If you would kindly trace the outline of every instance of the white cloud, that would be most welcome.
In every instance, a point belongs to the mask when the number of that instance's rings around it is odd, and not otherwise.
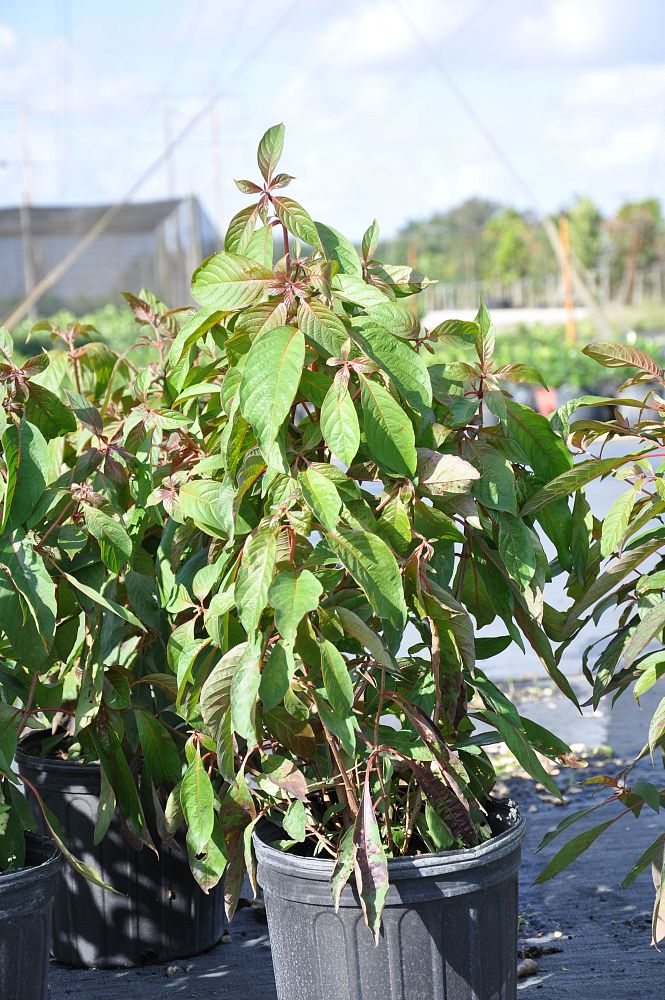
[[[514,41],[521,47],[532,50],[536,55],[553,54],[559,57],[588,57],[601,54],[614,36],[617,28],[619,9],[616,0],[551,0],[544,2],[532,3],[529,12],[516,21],[513,36]]]
[[[15,33],[12,28],[8,25],[0,23],[0,53],[6,54],[15,49],[17,42],[17,38]]]

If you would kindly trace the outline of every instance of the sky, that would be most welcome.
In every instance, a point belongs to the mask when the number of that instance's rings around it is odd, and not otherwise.
[[[257,178],[256,145],[265,128],[282,120],[287,127],[282,169],[298,177],[288,192],[314,216],[357,240],[374,217],[388,236],[410,219],[427,217],[475,194],[543,213],[560,209],[577,194],[589,194],[609,213],[625,200],[665,194],[665,4],[660,0],[217,0],[114,0],[113,4],[80,0],[0,0],[0,205],[17,204],[25,190],[34,204],[100,203],[120,199],[216,89],[221,95],[168,160],[160,164],[134,197],[146,200],[196,192],[214,222],[223,226],[248,200],[235,189],[233,177]]]

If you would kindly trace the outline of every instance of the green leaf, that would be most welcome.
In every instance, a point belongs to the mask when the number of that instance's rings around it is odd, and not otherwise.
[[[264,180],[270,181],[273,173],[281,157],[283,151],[285,131],[285,126],[281,123],[269,128],[262,137],[258,146],[257,159],[258,165]]]
[[[327,260],[336,262],[339,268],[339,272],[354,275],[362,278],[362,264],[359,256],[354,246],[339,231],[316,221],[315,226],[319,239],[319,243]]]
[[[41,432],[24,419],[20,419],[18,425],[10,424],[2,436],[2,446],[6,467],[6,481],[3,512],[0,530],[15,528],[28,520],[37,502],[41,498],[47,484],[47,470],[49,466],[49,457],[48,446]]]
[[[272,709],[283,701],[289,690],[296,668],[292,646],[280,640],[273,646],[268,659],[263,668],[259,691],[261,700],[265,709]]]
[[[578,463],[570,469],[549,482],[530,498],[522,507],[522,515],[531,516],[556,498],[568,496],[588,483],[615,469],[620,465],[629,460],[629,456],[621,456],[616,458],[600,459],[593,459]]]
[[[320,644],[321,667],[324,684],[329,701],[335,714],[342,718],[347,718],[350,714],[353,706],[354,696],[353,686],[346,661],[330,640],[324,639]]]
[[[256,631],[262,614],[267,604],[269,590],[275,567],[277,548],[277,528],[263,528],[247,538],[243,548],[240,566],[235,585],[235,600],[241,622],[247,633],[251,634]]]
[[[332,551],[346,569],[364,591],[372,607],[378,616],[385,619],[398,628],[402,628],[406,620],[406,608],[400,572],[394,556],[386,544],[376,535],[360,530],[341,530],[337,533],[327,534],[327,541]]]
[[[101,876],[97,870],[78,859],[67,847],[63,836],[59,821],[42,799],[38,796],[38,803],[48,830],[57,847],[72,868],[76,872],[89,882],[115,894],[120,894],[116,889],[104,882]]]
[[[557,798],[561,798],[561,794],[555,781],[544,768],[521,726],[514,725],[508,715],[485,708],[479,715],[496,728],[509,750],[524,769],[533,779],[541,783]]]
[[[198,746],[195,757],[185,772],[180,787],[180,802],[187,825],[187,844],[195,855],[204,853],[213,831],[214,817],[214,791],[209,777],[202,760]]]
[[[471,491],[473,496],[486,507],[516,514],[517,508],[515,477],[511,464],[500,451],[488,443],[475,440],[469,440],[463,444],[462,457],[471,463],[480,473],[479,478],[472,484]]]
[[[60,575],[70,583],[72,587],[80,592],[95,603],[128,622],[144,632],[146,631],[144,626],[133,613],[119,604],[112,600],[107,598],[98,591],[84,584],[72,575],[60,570]]]
[[[360,445],[360,431],[357,413],[346,383],[340,379],[335,378],[326,395],[321,409],[320,424],[323,437],[331,453],[347,466],[351,465]]]
[[[327,354],[336,357],[340,355],[343,347],[349,338],[349,334],[340,317],[316,298],[309,300],[303,300],[299,303],[297,315],[298,325],[302,331],[308,343],[313,344]]]
[[[102,560],[113,574],[117,574],[131,558],[133,549],[132,542],[123,524],[102,511],[87,504],[83,504],[84,519],[89,532],[99,543]]]
[[[111,723],[100,713],[88,730],[102,768],[106,772],[106,776],[114,791],[119,808],[130,832],[147,846],[152,847],[151,837],[145,821],[134,777],[126,760],[120,740]]]
[[[475,345],[479,332],[479,327],[476,322],[453,319],[449,319],[440,324],[431,331],[430,336],[439,340],[453,347],[462,348]]]
[[[364,427],[368,450],[375,461],[389,472],[398,476],[411,477],[416,473],[417,460],[413,427],[407,415],[383,385],[375,381],[362,377],[361,402],[365,422]]]
[[[291,840],[301,843],[305,841],[306,833],[306,816],[305,807],[302,801],[297,799],[291,802],[282,820],[283,829]]]
[[[31,424],[39,429],[47,440],[75,431],[77,426],[75,417],[71,410],[63,403],[57,395],[48,389],[34,382],[30,382],[30,394],[24,409],[24,416]]]
[[[315,248],[319,248],[321,244],[316,225],[302,205],[287,196],[274,196],[272,202],[275,213],[283,226],[299,240]]]
[[[370,310],[374,307],[385,305],[388,300],[384,293],[374,286],[369,284],[364,280],[353,275],[339,273],[334,276],[332,283],[332,288],[342,300],[365,309]]]
[[[169,370],[173,370],[181,361],[198,341],[203,338],[210,329],[222,319],[223,312],[216,310],[199,310],[183,324],[173,341],[170,347],[167,360]],[[179,384],[178,389],[183,387]]]
[[[219,883],[224,873],[227,863],[227,851],[223,832],[219,819],[214,816],[212,836],[201,853],[197,855],[187,844],[190,865],[193,876],[202,890],[207,893]]]
[[[229,311],[240,309],[267,298],[274,275],[269,269],[247,257],[222,251],[210,256],[195,270],[192,279],[192,296],[197,303],[207,309]]]
[[[509,398],[505,398],[506,416],[505,421],[508,433],[520,448],[532,469],[543,482],[548,482],[572,467],[572,458],[564,442],[553,430],[546,418]]]
[[[320,472],[310,466],[310,467],[300,473],[298,478],[305,501],[312,511],[321,525],[331,531],[335,530],[338,522],[342,504],[340,496],[334,484]]]
[[[594,841],[616,820],[610,819],[579,834],[568,842],[550,861],[535,879],[536,884],[542,883],[556,875],[566,868],[594,843]]]
[[[258,742],[256,727],[256,706],[261,676],[260,670],[261,654],[260,642],[255,639],[249,641],[237,665],[231,688],[231,716],[235,732],[250,743]]]
[[[660,743],[665,735],[665,696],[661,700],[655,711],[650,723],[648,738],[648,742],[652,757],[657,747]]]
[[[628,527],[632,511],[639,496],[638,491],[632,486],[613,502],[604,519],[602,527],[600,551],[603,557],[610,555],[618,546]]]
[[[536,553],[531,532],[520,516],[502,512],[499,522],[499,529],[498,548],[507,570],[510,575],[518,584],[523,591],[533,579],[536,569]]]
[[[142,751],[147,765],[150,771],[154,785],[158,787],[164,784],[175,785],[180,781],[181,773],[180,757],[173,738],[161,720],[143,709],[136,708],[134,717],[136,721]]]
[[[395,662],[377,634],[357,615],[349,609],[341,606],[335,608],[335,614],[341,623],[345,632],[353,638],[368,651],[376,662],[390,671],[396,671]]]
[[[234,531],[233,504],[235,497],[235,489],[227,482],[222,483],[206,479],[188,480],[179,487],[178,506],[181,515],[186,518],[190,518],[199,529],[209,534],[225,538],[232,537]]]
[[[232,682],[240,663],[246,652],[247,643],[241,643],[224,653],[222,657],[213,667],[200,690],[199,707],[205,726],[212,737],[217,738],[223,718],[230,706],[231,690]]]
[[[588,588],[569,610],[565,628],[569,629],[574,626],[582,613],[593,606],[602,598],[611,592],[617,584],[637,568],[639,564],[661,547],[662,539],[658,537],[644,542],[632,549],[628,549],[608,567],[606,571],[596,578]]]
[[[362,255],[364,260],[368,261],[373,257],[377,249],[380,232],[378,221],[374,219],[372,223],[368,228],[363,235],[362,244]]]
[[[442,453],[426,448],[417,448],[417,472],[420,484],[428,493],[437,496],[448,494],[465,494],[470,492],[474,483],[480,478],[480,473],[468,462],[456,455]]]
[[[261,448],[264,454],[275,441],[282,425],[287,417],[296,396],[305,358],[305,340],[301,331],[287,326],[269,330],[254,341],[247,355],[240,386],[240,406],[244,417],[254,429]]]
[[[323,587],[314,575],[307,568],[297,574],[293,569],[280,571],[273,580],[268,593],[268,601],[275,611],[275,625],[284,641],[291,644],[295,641],[298,626],[305,615],[315,610],[323,593]]]
[[[230,221],[224,240],[224,250],[229,253],[238,254],[256,261],[256,258],[249,250],[259,216],[258,204],[254,204],[245,207],[237,212]],[[256,262],[269,268],[270,264],[260,259]]]
[[[12,536],[6,535],[0,536],[0,571],[6,575],[8,583],[22,598],[34,622],[38,634],[46,651],[50,649],[54,639],[57,608],[55,585],[46,569],[42,557],[36,552],[32,543],[24,536],[23,532],[17,532]]]
[[[424,361],[410,343],[395,336],[369,317],[358,317],[352,320],[352,336],[363,352],[375,362],[391,379],[403,398],[424,418],[428,415],[432,402],[432,392],[429,373]]]

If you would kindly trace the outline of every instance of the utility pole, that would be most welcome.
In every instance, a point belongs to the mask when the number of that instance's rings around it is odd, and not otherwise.
[[[573,278],[571,264],[569,220],[565,212],[559,217],[559,232],[561,248],[561,260],[566,316],[566,342],[570,347],[576,343],[576,330],[574,310]]]
[[[172,103],[165,89],[162,95],[162,106],[163,140],[165,152],[165,167],[167,198],[174,198],[176,190],[175,165],[171,146],[172,142]]]
[[[25,294],[29,296],[35,284],[35,274],[34,251],[31,220],[32,174],[32,164],[29,134],[29,112],[27,104],[22,104],[20,110],[22,149],[22,184],[21,203],[19,209],[19,214]],[[28,314],[31,318],[35,318],[35,311],[33,306]]]

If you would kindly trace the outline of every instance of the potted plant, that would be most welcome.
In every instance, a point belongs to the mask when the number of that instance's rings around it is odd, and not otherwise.
[[[172,663],[181,687],[179,710],[190,730],[189,767],[179,797],[200,863],[224,857],[227,912],[233,913],[245,872],[264,889],[279,999],[424,996],[445,995],[515,996],[517,871],[524,821],[515,804],[492,799],[495,774],[485,747],[503,740],[531,776],[559,794],[539,755],[566,760],[568,746],[520,713],[482,670],[482,659],[528,641],[558,685],[575,697],[557,666],[543,624],[551,613],[543,598],[550,575],[572,564],[572,518],[564,502],[536,518],[557,547],[558,561],[548,564],[533,520],[520,514],[522,503],[573,462],[564,442],[544,418],[511,399],[502,380],[539,380],[533,368],[493,363],[494,330],[483,306],[474,322],[449,321],[428,335],[403,301],[429,282],[409,267],[382,264],[375,256],[379,228],[373,223],[358,250],[334,228],[317,222],[283,190],[293,178],[277,171],[285,131],[281,125],[268,129],[258,148],[259,180],[236,183],[255,200],[232,219],[223,249],[195,270],[191,293],[202,308],[183,326],[169,349],[165,376],[177,409],[196,421],[202,457],[165,490],[184,553],[199,553],[215,580],[171,637]],[[426,347],[437,340],[474,345],[476,362],[429,367]],[[498,622],[499,634],[478,636],[479,628]],[[484,425],[488,410],[499,418],[496,427]]]
[[[55,905],[53,953],[58,960],[75,965],[128,965],[192,955],[216,944],[224,930],[222,898],[200,877],[203,892],[191,876],[185,835],[177,833],[181,814],[171,807],[186,763],[184,727],[172,710],[178,688],[165,656],[170,627],[169,587],[185,605],[187,591],[163,558],[161,518],[146,504],[159,455],[170,452],[174,463],[179,452],[169,433],[188,422],[177,413],[170,416],[160,394],[158,368],[147,366],[139,373],[103,343],[79,340],[91,332],[75,325],[51,333],[67,347],[30,359],[20,369],[11,363],[11,344],[6,337],[4,463],[6,483],[0,551],[3,646],[0,690],[9,712],[19,705],[21,719],[33,729],[20,743],[16,758],[39,828],[54,835],[71,861]],[[158,315],[156,302],[134,299],[133,306],[157,339],[168,335],[168,318]]]
[[[584,671],[592,690],[590,701],[596,709],[603,698],[615,699],[630,690],[637,701],[662,682],[665,673],[663,575],[665,568],[665,530],[661,521],[665,508],[665,472],[664,371],[652,357],[639,348],[614,342],[598,342],[585,347],[584,353],[609,369],[628,368],[634,371],[621,388],[629,397],[603,401],[615,406],[615,419],[600,425],[593,421],[567,422],[576,405],[559,416],[583,459],[570,471],[553,480],[527,501],[522,513],[531,517],[576,492],[577,543],[569,593],[573,603],[559,619],[551,637],[560,642],[560,653],[572,642],[580,643],[580,633],[590,621],[604,628],[601,638],[594,635],[583,655]],[[586,851],[604,831],[626,816],[657,812],[665,803],[665,781],[657,776],[652,778],[636,765],[650,757],[655,768],[655,754],[665,746],[665,698],[661,698],[652,717],[647,743],[632,763],[615,774],[598,774],[586,780],[608,791],[596,804],[567,816],[545,839],[541,847],[583,819],[586,828],[572,837],[552,858],[538,877],[541,882],[553,877]],[[622,883],[628,885],[647,869],[652,869],[656,892],[653,911],[652,936],[654,945],[665,938],[665,835],[660,833],[631,867]],[[601,521],[593,517],[580,491],[590,482],[611,477],[626,485]],[[609,806],[612,815],[589,827],[586,817]],[[654,385],[643,398],[630,399],[631,391],[646,385]],[[629,443],[612,454],[607,442],[627,439]],[[630,407],[636,417],[628,423],[618,407]]]

